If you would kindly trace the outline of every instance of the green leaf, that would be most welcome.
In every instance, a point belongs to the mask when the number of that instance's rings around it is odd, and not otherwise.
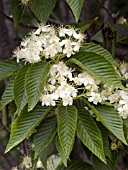
[[[33,149],[34,148],[30,148],[30,154],[31,158],[32,168],[31,170],[35,170],[36,168],[36,167],[38,160],[38,156],[35,160],[34,158],[35,152]]]
[[[117,34],[116,41],[116,42],[120,42],[128,38],[128,24],[116,24],[112,25]]]
[[[9,103],[14,99],[13,91],[14,77],[11,79],[10,80],[7,85],[5,90],[2,96],[2,98],[0,102],[0,109],[1,109]]]
[[[14,99],[11,103],[10,101],[8,108],[9,108],[8,113],[11,118],[11,120],[12,120],[17,108],[16,109],[16,105],[14,101]]]
[[[91,20],[85,20],[87,21],[76,23],[72,23],[68,24],[76,28],[80,29],[81,32],[83,32],[89,28],[93,23]],[[65,27],[67,25],[66,23]]]
[[[56,170],[60,164],[61,162],[61,160],[59,156],[54,154],[55,155],[53,155],[48,158],[47,163],[48,165],[47,166],[48,170]]]
[[[1,80],[5,78],[10,77],[12,74],[13,76],[13,74],[20,66],[16,61],[15,59],[9,59],[1,63],[0,64],[0,80]]]
[[[62,165],[63,166],[58,167],[58,169],[56,170],[94,170],[94,168],[90,165],[86,163],[81,161],[76,160],[74,161],[69,162],[68,167],[67,168]]]
[[[127,143],[124,136],[123,126],[123,122],[120,116],[119,117],[119,113],[112,107],[103,105],[100,105],[95,107],[96,109],[100,114],[106,125],[106,128],[112,133],[120,140],[125,144],[127,145]]]
[[[104,58],[108,60],[112,65],[116,67],[120,65],[113,59],[113,58],[110,52],[99,45],[92,43],[86,43],[85,45],[81,47],[80,51],[90,52],[94,52],[94,53],[99,55],[103,57],[101,58]]]
[[[14,98],[17,108],[17,109],[18,114],[21,110],[22,112],[22,110],[27,103],[26,93],[25,86],[25,76],[28,69],[30,65],[26,65],[24,66],[20,69],[19,69],[18,73],[14,82]]]
[[[90,115],[90,113],[85,109],[80,107],[76,109],[78,109],[78,123],[77,128],[78,134],[81,140],[88,149],[92,151],[96,156],[104,162],[106,162],[104,154],[103,143],[101,133],[97,126],[95,122]]]
[[[36,63],[31,66],[28,70],[25,78],[25,85],[27,94],[28,106],[28,111],[32,110],[35,106],[39,100],[42,92],[43,92],[44,88],[49,72],[50,68],[50,64],[47,62],[41,62],[43,61]]]
[[[56,123],[57,125],[56,117],[50,117],[46,119],[45,119],[36,130],[36,132],[34,136],[33,143],[35,147],[34,146],[35,154],[35,158],[37,158],[37,157],[43,149],[49,145],[53,139],[56,133]]]
[[[100,54],[96,54],[95,52],[87,52],[83,51],[85,52],[79,52],[72,57],[74,58],[69,59],[68,62],[71,62],[79,66],[82,70],[87,71],[90,75],[99,79],[105,83],[106,83],[115,87],[122,88],[124,88],[122,84],[121,83],[120,78],[115,69],[112,65],[107,59],[102,57]]]
[[[44,23],[42,24],[46,24],[47,21],[49,16],[50,16],[50,15],[56,4],[57,0],[46,0],[48,1],[44,0],[34,0],[30,3],[30,7],[31,9],[39,20],[42,22]]]
[[[60,142],[59,137],[60,136],[57,136],[56,141],[56,147],[60,156],[63,163],[67,168],[67,159],[65,155],[65,152]]]
[[[85,0],[66,0],[66,1],[70,7],[75,17],[76,21],[77,22],[78,22],[80,15],[81,11],[84,1]]]
[[[109,156],[107,157],[111,158],[111,153],[109,143],[108,137],[109,135],[108,131],[101,123],[99,124],[98,125],[99,129],[100,129],[103,141],[103,145],[105,156]]]
[[[47,170],[47,159],[49,155],[50,145],[50,143],[48,146],[44,148],[42,152],[41,152],[39,156],[43,166],[45,170]]]
[[[127,143],[128,143],[128,118],[123,120],[124,128],[124,132]]]
[[[17,145],[21,142],[26,138],[30,136],[33,132],[36,126],[38,126],[42,120],[48,113],[51,109],[51,107],[45,107],[45,106],[43,107],[39,105],[38,105],[30,112],[27,111],[27,108],[24,108],[24,109],[15,120],[12,125],[11,129],[11,133],[9,142],[6,148],[6,153],[11,149]]]
[[[82,98],[82,99],[85,103],[95,114],[99,119],[104,126],[114,135],[125,144],[127,145],[127,143],[124,136],[123,127],[123,122],[117,111],[112,107],[104,105],[95,106],[95,107],[89,103],[86,99]]]
[[[93,155],[92,159],[93,157],[93,165],[95,169],[96,170],[115,170],[115,169],[117,162],[118,158],[117,160],[118,156],[117,158],[117,153],[116,152],[112,152],[112,158],[110,159],[111,158],[106,158],[107,162],[107,164],[105,164],[95,156]]]
[[[76,107],[72,105],[73,106],[65,106],[67,107],[60,105],[59,107],[58,105],[57,112],[58,129],[58,131],[59,139],[62,147],[65,153],[66,160],[67,159],[68,159],[72,150],[74,142],[76,129],[77,123],[77,111]]]
[[[15,27],[18,26],[22,17],[24,9],[23,5],[22,5],[20,0],[11,0],[11,8],[12,10],[11,11],[14,22]]]

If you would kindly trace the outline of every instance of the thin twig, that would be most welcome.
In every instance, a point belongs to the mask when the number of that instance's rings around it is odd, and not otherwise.
[[[98,32],[103,29],[104,25],[103,23],[100,27],[99,25],[99,28],[94,32],[92,32],[90,36],[92,37],[93,36]]]
[[[21,23],[20,21],[19,26],[20,26],[27,29],[37,29],[37,27],[33,25]],[[1,15],[7,19],[12,22],[14,22],[13,18],[9,16],[2,12],[0,12],[0,16]]]
[[[94,19],[102,8],[103,7],[106,0],[102,0],[101,4],[100,2],[97,8],[92,15],[90,19]],[[98,2],[99,2],[99,1],[98,0]]]
[[[110,17],[112,17],[112,13],[104,6],[102,8],[107,12]]]

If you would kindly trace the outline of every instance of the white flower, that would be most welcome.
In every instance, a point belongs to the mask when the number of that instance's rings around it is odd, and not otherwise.
[[[56,52],[60,52],[58,53],[62,52],[62,48],[60,44],[60,42],[55,42],[53,45],[53,49],[54,48],[58,51]]]
[[[114,103],[119,101],[119,95],[116,91],[115,93],[110,95],[108,98],[110,101],[110,103]]]
[[[37,162],[36,168],[42,168],[42,163],[39,159]]]
[[[120,70],[122,74],[125,74],[127,69],[127,63],[122,63],[120,66]]]
[[[73,78],[74,83],[78,85],[82,85],[83,83],[82,78],[74,77],[76,78]]]
[[[73,48],[73,49],[75,52],[79,51],[80,47],[80,43],[78,42],[76,42]]]
[[[30,0],[21,0],[22,3],[26,5]]]
[[[28,169],[30,169],[32,167],[31,158],[32,157],[25,156],[22,163],[22,167],[24,167]]]
[[[40,99],[41,99],[42,103],[42,106],[46,105],[47,106],[51,106],[49,105],[55,106],[56,103],[55,102],[52,95],[48,94],[44,95],[42,95]]]
[[[60,37],[64,37],[66,33],[68,36],[72,36],[74,30],[72,29],[60,28],[59,35]]]
[[[101,103],[102,99],[100,95],[100,94],[93,92],[91,92],[86,95],[88,96],[92,96],[88,98],[88,101],[91,102],[93,102],[96,106],[98,102]]]
[[[67,46],[63,51],[63,53],[67,55],[68,59],[73,53],[73,48],[71,46]]]
[[[117,109],[120,115],[123,119],[126,119],[128,115],[128,104],[124,104],[126,105],[123,105],[123,107],[120,107]]]
[[[73,103],[73,99],[70,95],[66,95],[62,100],[63,100],[63,106],[72,105]]]
[[[49,43],[52,44],[55,42],[59,42],[60,40],[60,38],[55,35],[54,35],[50,37],[49,38]]]
[[[21,43],[21,47],[22,46],[26,47],[31,40],[30,38],[26,38],[28,39],[24,39]]]
[[[12,167],[12,169],[10,170],[18,170],[18,168],[16,167]]]
[[[44,52],[47,59],[49,55],[52,59],[57,53],[57,50],[54,48],[53,47],[55,46],[51,45],[44,50]]]
[[[52,92],[57,88],[53,85],[49,84],[48,83],[47,88],[45,87],[47,90],[48,91]]]
[[[127,100],[128,102],[128,92],[123,90],[118,90],[118,92],[120,96],[123,100]]]
[[[124,78],[127,79],[128,79],[128,73],[126,73],[125,75],[124,73]]]

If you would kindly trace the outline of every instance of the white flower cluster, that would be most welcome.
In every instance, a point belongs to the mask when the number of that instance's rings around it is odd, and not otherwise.
[[[104,85],[104,89],[101,92],[101,96],[102,94],[103,101],[106,101],[113,105],[117,110],[120,115],[123,119],[127,118],[128,114],[128,90],[127,88],[124,90],[115,89],[111,87]]]
[[[65,65],[65,63],[60,60],[64,57],[69,57],[79,51],[82,42],[84,38],[83,34],[79,30],[72,28],[62,27],[56,28],[53,26],[48,25],[46,26],[40,25],[37,30],[31,33],[30,36],[23,41],[18,49],[14,53],[14,55],[17,59],[17,63],[21,59],[25,60],[25,62],[34,63],[38,62],[42,59],[46,60],[47,59],[53,59],[55,62],[60,61],[56,64],[53,64],[52,68],[49,75],[44,91],[40,98],[42,105],[51,106],[49,105],[55,106],[58,102],[62,102],[64,106],[71,105],[73,104],[73,100],[79,95],[83,95],[87,98],[89,102],[91,102],[96,105],[99,103],[107,102],[108,103],[116,108],[122,118],[127,118],[128,114],[128,88],[122,90],[116,89],[100,82],[100,81],[96,80],[87,73],[86,72],[80,73],[76,73],[76,71],[72,69]],[[124,80],[128,79],[128,64],[122,63],[118,71]]]
[[[99,103],[106,102],[115,107],[119,113],[122,118],[127,118],[128,114],[128,90],[126,87],[125,90],[120,90],[106,84],[102,84],[99,80],[96,80],[92,77],[86,72],[85,72],[78,74],[73,70],[67,66],[66,66],[64,62],[61,61],[57,64],[53,65],[49,75],[47,83],[44,89],[44,93],[41,95],[40,99],[42,103],[42,105],[51,106],[49,105],[55,106],[58,102],[62,101],[62,102],[64,106],[71,105],[73,104],[73,99],[74,99],[78,96],[78,92],[81,96],[81,94],[87,98],[89,102],[91,102],[96,105]],[[81,93],[80,91],[81,88]]]
[[[71,105],[73,104],[73,97],[74,99],[77,95],[77,89],[73,86],[72,81],[73,81],[72,70],[68,67],[62,62],[57,63],[59,64],[54,64],[50,72],[50,73],[47,84],[44,89],[44,93],[41,97],[42,105],[50,106],[49,105],[55,106],[57,101],[60,100],[62,100],[64,106]]]
[[[95,89],[95,91],[99,88],[98,85],[99,81],[94,80],[88,73],[84,72],[77,75],[73,72],[75,71],[73,70],[67,66],[66,66],[64,62],[61,61],[57,64],[55,64],[53,65],[49,75],[48,81],[44,89],[44,93],[42,95],[40,99],[42,101],[42,105],[50,106],[49,105],[55,106],[58,101],[62,101],[64,106],[71,105],[73,104],[73,99],[77,97],[77,94],[80,86],[81,87],[83,85],[85,86],[81,88],[86,92],[84,93],[88,92],[87,95],[90,96],[89,99],[89,101],[93,101],[94,104],[96,104],[99,102],[101,102],[101,99],[96,97],[98,96],[97,92],[94,97],[92,90],[93,92]],[[91,94],[88,93],[91,92]]]
[[[30,34],[30,36],[21,42],[21,44],[19,48],[16,48],[18,49],[14,51],[14,57],[16,57],[18,63],[20,59],[26,60],[24,61],[31,63],[35,63],[41,60],[41,58],[45,57],[47,59],[55,59],[57,55],[60,55],[69,57],[76,52],[79,51],[81,44],[84,38],[83,34],[79,32],[79,30],[72,28],[62,28],[64,27],[55,28],[52,26],[48,25],[46,26],[40,25],[38,29]]]

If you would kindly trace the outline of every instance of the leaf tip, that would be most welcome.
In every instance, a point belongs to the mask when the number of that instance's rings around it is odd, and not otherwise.
[[[7,146],[4,153],[7,154],[10,150],[12,148],[8,148],[8,146]]]

